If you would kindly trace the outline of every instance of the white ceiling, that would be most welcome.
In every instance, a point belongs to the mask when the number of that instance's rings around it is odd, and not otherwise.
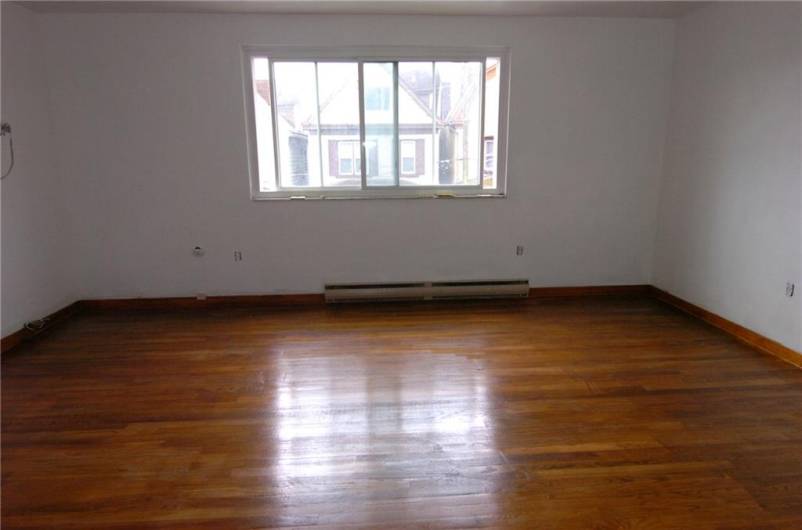
[[[293,0],[174,1],[170,0],[153,1],[117,0],[113,1],[23,1],[19,3],[39,12],[195,12],[218,13],[272,13],[295,14],[414,14],[437,15],[510,15],[675,18],[707,2],[689,0],[683,1],[542,1],[520,0],[354,0],[345,1]]]

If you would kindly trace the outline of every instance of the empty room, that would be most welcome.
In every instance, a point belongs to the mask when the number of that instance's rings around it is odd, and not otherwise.
[[[94,530],[415,529],[674,529],[781,530],[802,526],[802,2],[408,1],[19,1],[1,0],[0,281],[2,529]]]

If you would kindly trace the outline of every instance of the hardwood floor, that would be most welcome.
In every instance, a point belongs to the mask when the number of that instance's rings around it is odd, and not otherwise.
[[[115,312],[82,315],[2,358],[2,528],[7,529],[245,529],[283,527],[367,528],[700,529],[802,529],[802,372],[651,299],[597,298],[591,299],[266,309]]]

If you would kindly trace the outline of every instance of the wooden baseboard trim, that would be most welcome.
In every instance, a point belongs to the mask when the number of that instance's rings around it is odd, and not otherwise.
[[[802,368],[802,354],[771,339],[696,305],[658,288],[652,286],[651,289],[654,297],[659,300],[709,324],[731,335],[738,340],[763,352],[774,356],[798,367]]]
[[[201,300],[191,297],[138,298],[112,299],[99,299],[79,300],[47,317],[48,323],[45,327],[35,332],[22,329],[2,338],[0,345],[0,352],[4,353],[51,328],[52,326],[81,311],[153,310],[216,308],[229,308],[305,306],[320,305],[325,303],[324,294],[278,294],[274,295],[248,295],[214,296]],[[531,288],[529,292],[530,298],[538,299],[547,298],[564,298],[594,296],[651,296],[651,285],[610,285],[605,286],[539,287]]]
[[[292,306],[320,305],[325,303],[324,294],[279,294],[277,295],[251,295],[213,296],[202,300],[191,297],[102,299],[84,300],[80,302],[82,308],[89,310],[152,310],[175,309],[213,308]],[[609,286],[548,287],[531,288],[529,292],[531,298],[558,298],[619,295],[626,296],[650,296],[652,287],[648,285],[611,285]]]
[[[4,354],[23,343],[35,338],[75,315],[82,310],[82,302],[73,302],[73,303],[45,317],[44,316],[45,324],[42,328],[35,330],[30,330],[23,328],[0,339],[0,354]]]
[[[258,307],[322,305],[324,300],[323,294],[282,294],[280,295],[250,295],[216,296],[200,299],[189,297],[155,298],[103,299],[85,300],[81,302],[83,308],[96,311],[117,310],[156,310],[179,309]]]
[[[41,334],[82,311],[153,310],[215,308],[227,308],[311,306],[324,304],[324,294],[280,294],[276,295],[252,295],[214,296],[201,300],[190,297],[80,300],[46,317],[47,323],[42,329],[34,331],[22,329],[0,339],[0,353],[4,353]],[[652,297],[718,328],[750,346],[802,368],[802,354],[771,339],[651,285],[610,285],[606,286],[541,287],[530,288],[529,296],[533,299],[590,297],[597,296],[621,296]]]
[[[595,286],[553,287],[534,287],[529,289],[529,297],[537,299],[542,298],[566,298],[579,297],[602,296],[652,296],[652,286],[644,284],[637,285],[617,285]]]

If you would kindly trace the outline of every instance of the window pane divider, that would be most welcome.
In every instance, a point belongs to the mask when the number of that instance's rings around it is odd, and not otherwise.
[[[397,61],[392,62],[393,68],[393,88],[394,92],[393,97],[394,113],[393,111],[394,131],[394,163],[395,171],[395,186],[400,187],[400,141],[399,106],[399,94],[400,90],[399,81],[399,62]]]
[[[487,70],[487,60],[486,58],[480,62],[480,72],[481,78],[479,99],[480,97],[480,115],[479,136],[479,140],[478,144],[479,148],[479,171],[478,175],[479,181],[479,185],[483,187],[484,181],[484,141],[485,119],[485,97]]]
[[[315,88],[316,110],[316,119],[318,142],[319,147],[318,152],[320,179],[320,187],[325,189],[326,185],[324,176],[323,163],[322,134],[322,129],[320,117],[320,98],[319,83],[318,62],[314,62],[315,80]]]
[[[438,96],[438,87],[436,77],[435,61],[431,61],[432,69],[432,169],[432,184],[439,183],[439,172],[438,168],[439,154],[439,143],[437,135]]]
[[[269,90],[271,101],[272,126],[273,128],[272,134],[274,153],[275,174],[276,182],[276,189],[280,190],[283,189],[282,184],[279,143],[279,127],[275,85],[275,62],[268,58],[269,74]]]
[[[358,88],[359,110],[359,134],[360,136],[359,147],[361,155],[360,159],[361,181],[361,185],[360,189],[363,191],[367,189],[367,153],[365,123],[365,112],[364,107],[365,103],[364,90],[364,61],[358,61]]]

